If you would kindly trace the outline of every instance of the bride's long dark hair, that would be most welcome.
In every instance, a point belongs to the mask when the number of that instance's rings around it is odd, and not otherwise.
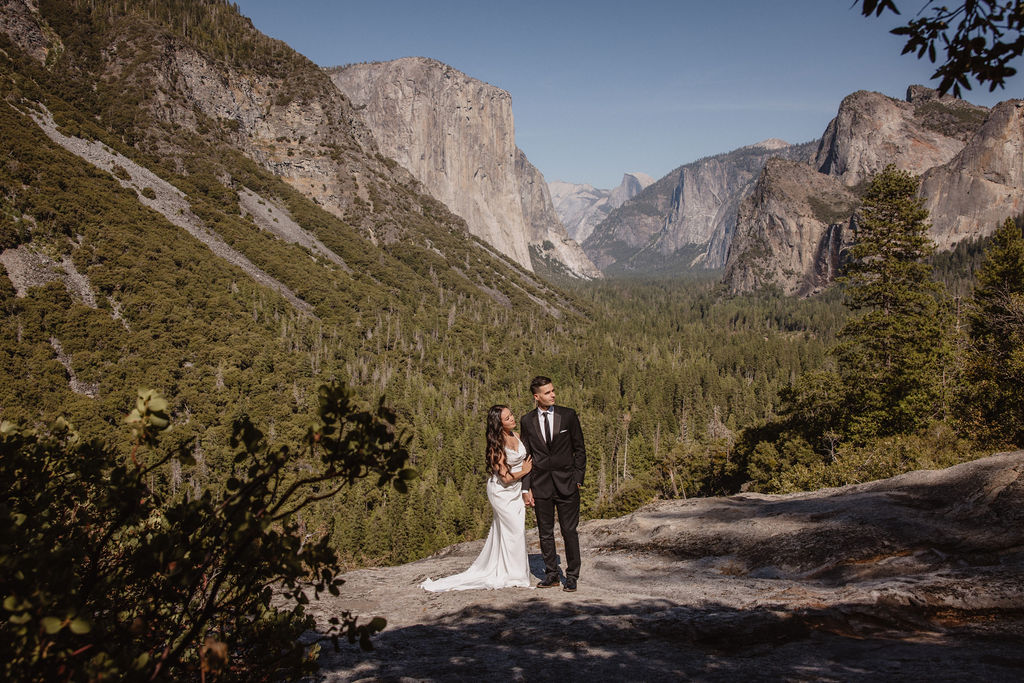
[[[490,408],[487,416],[486,435],[486,465],[488,474],[495,474],[499,476],[508,469],[506,462],[504,449],[505,444],[502,420],[502,412],[508,408],[504,405],[495,405]]]

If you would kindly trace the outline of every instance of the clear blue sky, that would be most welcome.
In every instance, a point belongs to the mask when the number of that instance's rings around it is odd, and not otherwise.
[[[862,88],[901,98],[910,83],[932,84],[932,64],[899,53],[904,41],[888,33],[898,18],[863,18],[849,0],[623,0],[489,2],[485,0],[235,0],[260,31],[284,41],[322,67],[422,55],[440,60],[474,77],[507,90],[512,95],[517,144],[549,180],[584,181],[602,189],[616,186],[625,171],[642,171],[659,178],[683,163],[772,137],[799,143],[820,137],[844,96]],[[1003,91],[976,87],[965,98],[984,106],[1024,94],[1024,79],[1018,74]],[[899,1],[904,16],[918,12],[924,0]]]

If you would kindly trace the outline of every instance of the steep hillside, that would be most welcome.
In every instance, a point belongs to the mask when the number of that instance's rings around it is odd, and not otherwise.
[[[5,98],[0,108],[0,264],[0,418],[37,425],[63,413],[86,435],[126,443],[121,417],[130,410],[137,387],[156,387],[172,401],[173,442],[190,440],[197,467],[165,473],[171,491],[195,490],[222,479],[231,466],[230,424],[242,414],[252,415],[271,443],[294,443],[306,430],[318,383],[344,379],[366,400],[391,395],[405,427],[427,440],[430,425],[446,420],[444,441],[417,441],[409,446],[419,466],[458,480],[473,468],[444,456],[477,434],[475,406],[523,379],[534,323],[555,334],[583,322],[581,305],[471,236],[461,220],[421,190],[414,178],[377,150],[371,136],[323,71],[283,45],[261,35],[226,2],[8,2],[0,8],[0,73]],[[376,508],[375,529],[400,528],[403,518],[387,519],[381,496],[371,484],[350,494],[359,505],[311,512],[304,521],[313,531],[334,528],[353,555],[388,555],[393,549],[367,549],[365,524]],[[464,504],[483,508],[487,501],[477,494]]]
[[[574,277],[589,278],[601,276],[575,242],[570,240],[553,207],[544,178],[516,146],[510,94],[470,77],[449,66],[427,58],[405,58],[390,62],[352,65],[328,70],[334,83],[354,102],[384,153],[412,173],[436,197],[467,222],[468,230],[528,270],[533,268],[531,250],[535,256],[555,262]]]

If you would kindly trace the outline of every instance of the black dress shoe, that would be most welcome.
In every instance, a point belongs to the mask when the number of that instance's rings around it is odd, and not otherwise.
[[[537,588],[546,588],[555,587],[559,585],[559,581],[557,577],[548,577],[542,581],[537,584]]]
[[[568,592],[575,592],[577,589],[577,580],[573,578],[567,578],[563,587],[563,591]]]

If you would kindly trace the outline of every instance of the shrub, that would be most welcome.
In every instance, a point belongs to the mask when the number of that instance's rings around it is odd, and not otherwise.
[[[190,443],[162,452],[157,437],[168,427],[167,402],[155,392],[142,392],[128,420],[136,439],[127,457],[98,440],[85,441],[61,418],[46,431],[23,430],[6,421],[0,427],[0,591],[2,602],[0,653],[6,680],[195,679],[199,672],[220,672],[219,680],[248,680],[257,673],[264,678],[293,678],[315,670],[319,641],[307,647],[297,637],[314,625],[305,611],[306,591],[338,593],[340,568],[326,537],[307,543],[299,532],[298,516],[312,502],[328,499],[358,479],[375,473],[378,482],[403,490],[412,471],[401,469],[407,457],[405,442],[394,432],[394,415],[382,404],[375,412],[356,408],[343,385],[325,385],[319,389],[319,418],[298,449],[268,447],[261,432],[244,416],[233,427],[234,468],[223,486],[206,488],[198,495],[170,501],[152,488],[153,473],[174,461],[190,463]],[[324,637],[335,642],[341,634],[369,649],[369,636],[386,625],[380,617],[359,625],[347,611]],[[289,606],[271,605],[276,592]]]

